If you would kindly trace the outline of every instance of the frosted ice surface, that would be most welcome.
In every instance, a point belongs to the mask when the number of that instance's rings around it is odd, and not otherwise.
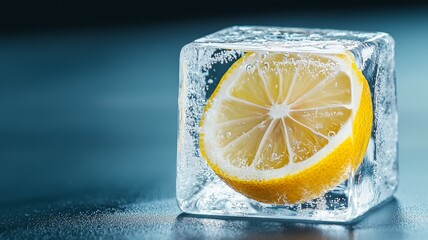
[[[388,34],[376,32],[372,33],[349,31],[271,27],[261,27],[241,26],[228,28],[199,39],[183,47],[180,58],[179,128],[177,156],[177,201],[182,211],[197,214],[262,217],[288,219],[345,222],[351,221],[392,196],[397,186],[397,126],[398,122],[394,68],[394,41]],[[201,155],[199,148],[200,123],[207,100],[216,88],[222,76],[230,66],[248,51],[295,53],[303,52],[342,53],[349,50],[355,57],[355,61],[370,85],[374,115],[371,139],[363,162],[355,174],[351,174],[347,180],[328,192],[322,197],[299,204],[272,205],[257,202],[238,193],[228,186],[210,169]]]
[[[195,43],[202,43],[209,46],[226,47],[226,48],[233,47],[234,49],[255,50],[290,51],[290,50],[299,51],[313,51],[336,52],[341,52],[345,50],[351,50],[366,42],[372,42],[382,37],[389,36],[385,33],[373,33],[350,31],[346,31],[322,29],[309,29],[293,28],[271,27],[238,26],[225,29],[196,40]]]

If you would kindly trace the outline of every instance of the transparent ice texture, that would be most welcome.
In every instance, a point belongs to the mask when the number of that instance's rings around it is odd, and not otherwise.
[[[394,41],[388,34],[378,32],[372,33],[332,30],[239,26],[225,29],[197,40],[183,47],[180,58],[179,126],[177,160],[177,201],[180,208],[185,212],[193,214],[253,217],[335,222],[351,222],[369,210],[390,198],[397,189],[397,145],[398,141],[397,132],[398,121],[394,66]],[[363,162],[355,173],[350,171],[348,179],[329,191],[324,196],[299,204],[272,205],[258,202],[242,195],[225,184],[213,171],[202,157],[199,148],[200,121],[207,101],[215,89],[221,77],[236,60],[243,56],[247,52],[288,53],[286,52],[333,53],[351,52],[354,56],[356,63],[368,82],[371,93],[374,116],[371,138]]]

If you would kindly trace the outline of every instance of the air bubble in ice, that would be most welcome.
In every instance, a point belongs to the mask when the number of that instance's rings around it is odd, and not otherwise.
[[[265,70],[269,70],[270,65],[269,62],[265,62],[263,63]]]
[[[255,66],[251,64],[248,64],[246,67],[246,71],[251,74],[255,71]]]

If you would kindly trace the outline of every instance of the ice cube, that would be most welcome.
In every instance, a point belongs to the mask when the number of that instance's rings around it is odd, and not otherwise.
[[[397,189],[397,129],[398,121],[394,66],[394,40],[387,33],[271,27],[237,26],[228,28],[199,39],[183,47],[180,58],[179,129],[177,159],[177,202],[182,211],[194,214],[255,217],[336,222],[350,222],[391,197]],[[280,97],[267,96],[275,99],[271,109],[275,116],[267,114],[268,119],[258,125],[259,130],[298,135],[309,130],[328,140],[312,140],[302,137],[294,141],[273,139],[266,149],[284,148],[285,153],[272,152],[269,156],[253,149],[261,147],[263,141],[269,141],[269,134],[252,147],[247,144],[234,144],[234,150],[227,153],[211,149],[222,149],[220,145],[212,148],[216,141],[209,141],[209,154],[201,151],[201,135],[216,137],[227,144],[234,139],[237,131],[251,141],[254,137],[249,129],[240,131],[241,127],[250,124],[252,117],[233,119],[234,127],[225,134],[214,134],[219,125],[211,124],[210,132],[203,132],[202,119],[212,123],[225,116],[218,114],[210,114],[208,110],[214,104],[219,110],[228,107],[231,112],[242,112],[242,106],[226,106],[218,95],[230,95],[232,90],[218,90],[234,85],[233,81],[240,78],[230,73],[237,64],[250,80],[255,72],[272,74],[258,79],[281,79],[292,69],[293,73],[307,71],[306,78],[297,76],[294,80],[309,92],[311,88],[320,88],[328,83],[313,84],[311,78],[317,79],[324,75],[333,75],[342,70],[334,64],[328,70],[326,62],[336,63],[336,56],[349,57],[368,84],[372,109],[372,129],[368,129],[369,145],[359,149],[364,158],[360,164],[350,166],[346,171],[346,178],[330,175],[332,182],[342,179],[336,185],[318,192],[318,196],[307,194],[313,198],[300,198],[296,203],[279,189],[277,201],[263,200],[263,182],[272,174],[280,178],[306,169],[313,162],[328,155],[329,147],[346,132],[354,134],[356,130],[349,129],[334,131],[330,129],[323,136],[323,129],[333,124],[331,120],[309,126],[312,115],[308,112],[299,123],[300,127],[289,127],[286,118],[291,118],[289,104],[277,101]],[[255,179],[261,183],[258,197],[228,180],[218,170],[214,171],[207,158],[225,159],[215,163],[231,165],[225,171],[232,169],[255,168],[251,170],[243,170],[238,177],[245,179]],[[257,95],[258,89],[265,87],[280,94],[279,89],[291,88],[291,78],[267,87],[253,79],[251,96]],[[353,127],[355,108],[350,116],[346,115],[345,105],[344,111],[329,112],[328,116],[333,119],[332,114],[338,118],[348,116]],[[302,192],[314,192],[309,183],[303,182],[294,186]],[[304,61],[311,62],[314,58],[309,56],[321,56],[319,61],[322,67],[318,68],[310,64],[303,65]],[[342,158],[336,159],[338,166],[343,161],[352,161],[344,153]],[[291,158],[292,154],[306,156],[299,162]],[[251,161],[267,161],[267,165],[260,164],[253,167]],[[290,159],[283,163],[279,159],[285,156]],[[336,123],[337,128],[345,129],[342,123]],[[252,149],[256,154],[244,154]],[[351,90],[354,102],[356,92]],[[316,98],[321,93],[310,98],[307,102]],[[331,85],[338,88],[340,82]],[[316,111],[317,117],[322,111]],[[310,146],[304,145],[307,140]]]

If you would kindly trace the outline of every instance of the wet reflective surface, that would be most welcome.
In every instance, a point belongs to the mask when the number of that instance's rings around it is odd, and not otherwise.
[[[352,225],[315,224],[241,218],[209,218],[181,213],[176,206],[175,199],[168,198],[161,200],[149,199],[140,194],[122,193],[113,194],[85,195],[78,197],[70,197],[54,200],[24,203],[14,207],[8,207],[7,213],[2,213],[3,220],[7,219],[7,223],[3,223],[3,237],[18,238],[35,238],[39,237],[50,238],[111,238],[115,237],[126,238],[149,238],[220,239],[259,239],[267,236],[271,239],[366,239],[384,237],[395,239],[422,237],[428,234],[426,223],[427,214],[416,213],[414,207],[407,207],[394,198],[380,208],[370,213],[357,223]],[[418,211],[425,210],[421,206]]]

